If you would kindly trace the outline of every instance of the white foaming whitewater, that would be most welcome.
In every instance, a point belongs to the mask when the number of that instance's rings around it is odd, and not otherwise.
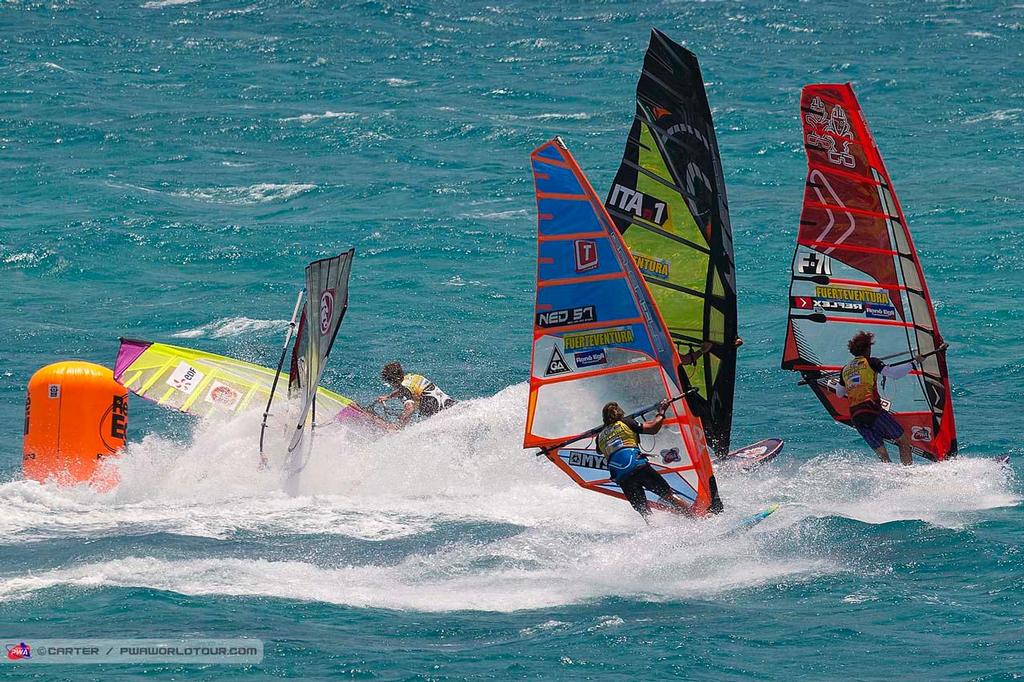
[[[804,460],[786,456],[750,475],[720,466],[718,477],[728,511],[718,517],[698,521],[659,514],[648,528],[624,502],[577,488],[548,462],[519,448],[527,387],[519,384],[485,399],[470,400],[406,430],[369,441],[331,426],[318,428],[311,459],[288,495],[285,471],[256,469],[259,414],[247,414],[227,423],[200,422],[186,445],[153,434],[132,445],[117,465],[122,483],[111,493],[98,493],[86,487],[66,489],[19,480],[0,485],[0,543],[9,545],[53,541],[81,543],[74,556],[87,557],[90,540],[145,537],[156,533],[212,539],[188,557],[153,550],[112,557],[109,541],[101,555],[59,567],[0,574],[0,600],[18,599],[50,587],[144,587],[194,595],[213,594],[280,597],[365,607],[439,611],[470,609],[502,611],[551,607],[612,596],[657,600],[709,598],[734,590],[801,581],[848,570],[832,551],[821,551],[819,532],[801,540],[798,527],[821,517],[842,516],[873,524],[912,518],[943,526],[960,526],[980,518],[978,511],[1018,503],[1014,474],[989,460],[966,459],[905,470],[873,463],[865,455],[831,454]],[[726,535],[737,519],[779,501],[783,508],[749,533]],[[273,432],[267,452],[284,452],[284,433]],[[324,556],[325,537],[353,549]],[[268,539],[287,551],[267,556]],[[221,540],[232,539],[232,547],[217,551]],[[240,557],[237,544],[249,547]]]
[[[198,327],[174,333],[170,336],[177,338],[219,338],[232,337],[269,332],[278,332],[285,329],[288,324],[288,320],[276,320],[254,319],[242,316],[238,317],[222,318]]]

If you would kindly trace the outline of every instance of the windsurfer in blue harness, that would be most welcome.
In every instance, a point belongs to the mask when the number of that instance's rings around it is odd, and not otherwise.
[[[888,411],[882,407],[876,379],[879,375],[892,379],[898,379],[907,375],[914,366],[911,362],[888,366],[879,359],[870,355],[875,336],[871,333],[860,331],[848,342],[848,349],[854,357],[841,371],[836,393],[840,397],[848,397],[851,422],[870,447],[876,452],[882,462],[889,463],[890,459],[884,440],[895,441],[899,449],[901,463],[906,466],[912,465],[912,453],[910,440],[904,429]],[[915,356],[913,361],[920,362],[922,356]]]
[[[378,397],[376,401],[382,403],[394,398],[401,398],[403,402],[403,411],[395,424],[400,428],[406,426],[417,411],[424,417],[429,417],[444,409],[451,407],[456,401],[443,392],[432,382],[421,375],[406,373],[398,361],[386,363],[381,372],[381,378],[395,389],[389,393]]]
[[[689,503],[675,492],[658,472],[652,467],[639,447],[639,434],[656,434],[662,429],[669,400],[659,404],[655,419],[642,423],[624,415],[622,408],[615,402],[606,403],[602,411],[604,429],[597,435],[597,452],[605,457],[611,477],[620,487],[633,508],[647,521],[651,513],[645,490],[650,490],[681,513],[689,513]]]

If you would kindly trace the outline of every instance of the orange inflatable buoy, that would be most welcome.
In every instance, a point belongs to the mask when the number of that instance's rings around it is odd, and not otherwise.
[[[115,381],[111,370],[96,364],[80,361],[63,361],[41,368],[30,379],[26,397],[23,451],[23,469],[25,477],[39,481],[54,480],[63,484],[92,483],[102,489],[108,489],[117,483],[116,473],[99,473],[103,459],[115,454],[124,446],[127,432],[128,406],[127,390]]]

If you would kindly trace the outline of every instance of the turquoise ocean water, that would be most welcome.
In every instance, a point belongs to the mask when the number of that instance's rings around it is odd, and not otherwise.
[[[988,458],[1022,454],[1024,246],[1024,4],[986,2],[616,3],[281,3],[264,0],[25,1],[0,3],[0,634],[8,638],[246,636],[267,641],[265,662],[248,668],[146,665],[2,670],[4,676],[46,679],[325,679],[594,678],[787,679],[1015,679],[1024,673],[1021,484]],[[652,25],[699,54],[717,126],[735,233],[742,336],[734,437],[737,444],[776,434],[789,443],[780,460],[752,475],[721,469],[725,517],[697,523],[661,517],[648,529],[625,504],[576,488],[550,465],[521,450],[533,294],[535,213],[527,154],[552,135],[562,134],[600,193],[612,179],[632,114],[634,86]],[[909,218],[950,349],[962,458],[903,471],[875,463],[853,431],[837,426],[779,365],[790,267],[805,173],[797,106],[803,83],[852,80]],[[468,404],[374,444],[353,444],[322,433],[299,495],[287,495],[275,475],[255,472],[256,417],[202,425],[134,399],[121,487],[109,494],[28,483],[19,476],[24,386],[34,369],[62,357],[112,364],[119,334],[168,341],[273,364],[305,262],[353,246],[357,249],[349,310],[324,383],[363,401],[381,392],[377,367],[398,357]],[[783,509],[747,535],[723,538],[729,523],[774,501]]]

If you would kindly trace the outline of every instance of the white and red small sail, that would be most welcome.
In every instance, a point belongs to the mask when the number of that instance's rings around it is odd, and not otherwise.
[[[890,178],[849,84],[817,84],[804,87],[801,99],[801,119],[808,170],[789,295],[789,317],[782,368],[799,372],[831,415],[841,423],[849,424],[848,400],[835,395],[836,374],[850,359],[846,342],[861,329],[876,334],[873,355],[898,363],[919,354],[927,356],[921,367],[902,380],[885,382],[880,387],[885,405],[906,430],[917,453],[934,461],[956,455],[956,434],[945,352],[924,274]]]
[[[288,453],[294,452],[302,443],[305,434],[315,419],[315,402],[323,371],[348,305],[348,287],[354,248],[337,256],[314,261],[306,267],[306,300],[294,345],[289,378],[289,395],[300,399],[295,429],[290,438]]]
[[[620,487],[611,480],[604,459],[587,439],[562,447],[553,447],[600,423],[603,404],[616,400],[627,414],[680,394],[678,354],[644,279],[600,200],[561,140],[557,138],[535,149],[531,156],[538,210],[537,290],[533,332],[530,390],[524,446],[546,448],[547,457],[580,486],[598,492],[623,498]],[[652,464],[676,492],[691,502],[695,513],[704,513],[710,504],[712,467],[700,421],[689,412],[684,400],[673,402],[661,433],[643,438],[654,453]],[[650,502],[659,504],[658,499],[649,493]]]

